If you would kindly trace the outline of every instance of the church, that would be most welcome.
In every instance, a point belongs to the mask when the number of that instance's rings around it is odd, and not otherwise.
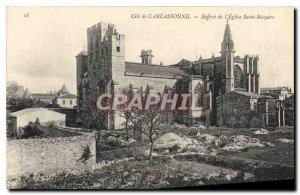
[[[128,62],[125,58],[125,35],[119,33],[114,24],[101,22],[92,26],[87,29],[87,51],[83,50],[76,56],[77,70],[77,94],[78,112],[79,120],[83,121],[90,117],[95,118],[94,123],[101,123],[102,128],[111,129],[117,129],[122,128],[122,118],[115,112],[99,113],[96,107],[96,100],[101,94],[108,93],[117,93],[122,89],[130,86],[135,90],[139,90],[149,94],[154,93],[164,94],[185,93],[195,93],[199,95],[199,99],[197,109],[187,111],[187,113],[174,116],[174,120],[178,122],[191,123],[199,122],[210,125],[222,125],[218,118],[223,117],[219,115],[222,106],[218,98],[226,94],[233,92],[240,96],[245,96],[249,97],[249,111],[253,101],[253,97],[260,98],[259,67],[259,59],[258,55],[246,55],[243,57],[235,56],[235,51],[234,42],[230,26],[227,20],[220,50],[220,56],[211,55],[211,58],[205,59],[201,57],[195,61],[191,61],[183,59],[176,64],[166,65],[158,64],[153,64],[154,51],[150,49],[142,49],[140,54],[141,62]]]

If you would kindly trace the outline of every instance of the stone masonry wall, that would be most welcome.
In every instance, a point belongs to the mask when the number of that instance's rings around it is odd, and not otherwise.
[[[52,173],[64,171],[71,171],[93,169],[95,165],[96,161],[96,154],[95,133],[84,133],[83,135],[72,137],[46,138],[31,139],[9,140],[7,142],[7,175],[8,179],[11,177],[15,177],[19,175],[27,175],[33,173],[51,172]],[[89,147],[91,152],[89,158],[85,161],[80,159],[82,156],[84,151],[87,146]]]

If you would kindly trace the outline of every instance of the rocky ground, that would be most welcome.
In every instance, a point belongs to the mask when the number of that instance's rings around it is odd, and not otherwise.
[[[272,131],[270,131],[263,129],[246,129],[228,128],[214,127],[210,128],[198,127],[186,127],[178,125],[176,127],[167,129],[168,127],[163,128],[166,133],[176,134],[186,141],[187,146],[183,147],[182,139],[178,145],[181,148],[177,151],[183,153],[187,151],[196,152],[203,152],[206,154],[213,154],[223,155],[231,157],[236,157],[247,158],[255,160],[260,160],[284,164],[285,165],[294,166],[294,127],[286,127],[278,128]],[[173,144],[176,145],[175,141],[173,140],[168,142],[169,146]],[[156,147],[165,148],[160,143]],[[179,148],[172,146],[171,150],[175,148]],[[188,144],[192,142],[197,144]],[[164,137],[168,137],[164,133]],[[198,150],[193,149],[196,147]],[[160,151],[164,149],[159,149]]]
[[[29,177],[23,177],[21,182],[23,187],[27,189],[149,189],[192,186],[255,181],[253,173],[237,168],[232,169],[228,167],[209,162],[201,161],[193,161],[183,158],[180,160],[172,158],[175,156],[194,154],[217,158],[223,156],[223,160],[228,158],[241,159],[248,159],[256,166],[257,162],[268,162],[290,167],[294,167],[294,128],[280,128],[273,131],[269,131],[264,129],[240,129],[218,128],[206,128],[202,126],[188,127],[176,124],[163,127],[160,133],[155,139],[154,156],[153,162],[149,163],[146,157],[150,150],[145,150],[144,156],[139,156],[113,160],[111,161],[99,161],[95,170],[78,173],[64,173],[51,177],[51,179],[44,181]],[[114,149],[119,145],[122,147],[134,147],[137,142],[132,139],[125,141],[123,134],[114,133],[108,135],[106,150]],[[148,142],[144,140],[142,144],[147,145]]]
[[[38,181],[27,178],[23,180],[24,188],[29,189],[154,189],[161,188],[182,187],[193,186],[239,182],[251,181],[252,175],[232,170],[206,164],[187,161],[183,163],[172,159],[156,159],[149,165],[149,160],[128,159],[130,160],[121,161],[107,165],[93,171],[86,172],[79,174],[70,174],[66,173],[60,174],[47,181]]]

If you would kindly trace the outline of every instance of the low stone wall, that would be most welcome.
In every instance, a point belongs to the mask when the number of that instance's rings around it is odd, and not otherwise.
[[[96,154],[95,133],[84,133],[79,136],[69,137],[47,138],[28,139],[12,140],[7,140],[7,178],[15,177],[19,177],[23,175],[27,176],[31,174],[49,172],[53,173],[57,172],[92,169],[95,167],[96,159]],[[90,150],[89,154],[87,147]],[[89,155],[83,155],[84,153]]]
[[[99,161],[106,160],[112,160],[124,158],[134,157],[143,156],[145,155],[145,151],[147,148],[147,146],[139,146],[141,147],[137,147],[123,148],[114,150],[100,151],[98,154],[98,159]]]

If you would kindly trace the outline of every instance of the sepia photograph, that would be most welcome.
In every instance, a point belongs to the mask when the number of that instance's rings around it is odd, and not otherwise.
[[[200,189],[237,188],[249,184],[252,190],[265,188],[270,190],[285,189],[284,182],[291,189],[295,188],[295,47],[295,11],[294,7],[85,7],[50,7],[6,6],[6,188],[10,190],[143,190]]]

